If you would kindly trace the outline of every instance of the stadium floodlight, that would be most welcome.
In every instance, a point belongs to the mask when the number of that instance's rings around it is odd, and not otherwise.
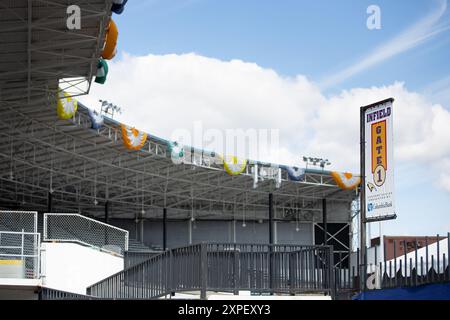
[[[100,103],[101,101],[101,113],[106,115],[110,115],[112,119],[114,117],[114,113],[116,112],[121,114],[122,112],[122,111],[121,107],[118,106],[108,102],[109,101],[103,100],[99,100]]]
[[[306,164],[306,168],[309,166],[307,165],[320,166],[323,170],[325,167],[326,166],[331,165],[331,162],[327,159],[320,158],[316,157],[309,157],[303,156],[303,160]]]

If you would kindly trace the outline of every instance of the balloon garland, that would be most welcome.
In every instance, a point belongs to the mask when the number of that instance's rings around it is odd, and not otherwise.
[[[182,159],[184,158],[184,149],[182,145],[175,141],[176,142],[168,142],[168,149],[171,156],[171,159],[176,162],[178,162]]]
[[[356,188],[361,182],[361,178],[356,176],[352,176],[354,175],[350,173],[342,173],[334,171],[330,173],[337,185],[341,188],[345,190],[352,190]]]
[[[128,149],[133,150],[138,150],[142,148],[145,143],[147,138],[147,134],[146,133],[142,131],[138,131],[137,129],[121,124],[122,133],[122,137],[124,142],[124,144]]]
[[[57,113],[59,118],[63,120],[66,120],[72,118],[75,114],[77,110],[78,105],[76,100],[68,95],[66,92],[61,91],[60,90],[58,94],[57,107]]]
[[[108,73],[108,67],[107,63],[104,59],[100,59],[98,62],[97,67],[97,72],[95,80],[96,83],[103,84],[105,83]]]
[[[118,34],[118,30],[116,25],[112,19],[111,19],[107,30],[107,34],[106,36],[104,48],[102,53],[102,57],[105,59],[110,60],[114,57],[116,53],[116,49]]]
[[[90,109],[88,109],[88,113],[92,124],[91,127],[93,129],[99,129],[103,126],[104,122],[104,118],[103,115],[98,114],[97,112]]]
[[[113,0],[113,2],[112,6],[111,11],[117,14],[119,14],[123,13],[124,9],[125,6],[128,0]]]
[[[304,177],[305,171],[305,169],[303,169],[296,167],[286,167],[286,169],[288,173],[289,179],[293,181],[302,181]]]
[[[241,174],[246,168],[247,163],[247,159],[239,159],[235,156],[229,156],[224,159],[223,158],[224,167],[225,171],[230,175],[232,176]]]

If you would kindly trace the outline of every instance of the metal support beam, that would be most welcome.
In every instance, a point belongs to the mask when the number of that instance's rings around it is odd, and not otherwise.
[[[327,222],[327,202],[325,198],[322,201],[322,209],[323,219],[324,237],[324,245],[327,245],[328,239]]]
[[[167,208],[163,208],[163,250],[165,251],[167,247],[167,224],[166,226],[167,218]]]
[[[273,237],[273,194],[269,192],[269,246],[269,289],[271,292],[271,296],[273,293],[272,291],[273,287],[273,249],[272,245],[274,244]]]
[[[274,244],[273,233],[273,194],[271,193],[269,193],[269,244],[273,245]]]
[[[360,110],[360,138],[361,136],[360,145],[360,174],[361,178],[360,197],[360,261],[363,265],[365,263],[366,253],[366,210],[365,187],[365,142],[365,112],[366,108],[362,107]],[[365,277],[366,271],[364,268],[360,268],[362,273],[360,277],[361,285],[360,287],[363,292],[365,289]]]
[[[47,209],[47,213],[52,213],[53,195],[53,193],[49,191],[48,194]]]
[[[105,203],[105,208],[104,219],[105,223],[109,223],[109,214],[110,206],[110,202],[107,200]]]

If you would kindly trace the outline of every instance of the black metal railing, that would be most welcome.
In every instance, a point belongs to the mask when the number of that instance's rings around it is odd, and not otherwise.
[[[97,283],[88,288],[88,294],[98,297],[110,299],[150,299],[165,296],[175,292],[183,292],[190,291],[199,292],[201,298],[206,298],[206,291],[223,292],[237,292],[242,289],[256,293],[283,293],[287,294],[306,293],[321,293],[334,296],[335,292],[333,253],[332,247],[328,246],[263,245],[259,244],[208,244],[202,243],[181,248],[173,249],[163,252]]]
[[[438,235],[434,238],[425,238],[420,245],[417,239],[408,242],[404,240],[400,242],[393,239],[391,252],[389,256],[385,244],[383,252],[379,252],[378,247],[366,248],[366,252],[370,252],[370,257],[365,257],[361,263],[359,248],[354,254],[353,263],[345,268],[339,264],[335,266],[335,272],[336,288],[339,293],[346,292],[351,292],[355,293],[359,291],[403,287],[411,287],[429,284],[446,282],[450,282],[450,269],[449,265],[450,247],[450,234],[445,238]],[[401,255],[398,254],[400,243],[404,250]]]
[[[142,251],[136,252],[130,251],[126,251],[124,255],[124,269],[126,269],[143,262],[151,258],[152,257],[162,253],[162,251]]]
[[[86,295],[78,294],[59,290],[48,288],[41,288],[38,293],[38,299],[41,300],[94,300],[98,299],[98,298]]]

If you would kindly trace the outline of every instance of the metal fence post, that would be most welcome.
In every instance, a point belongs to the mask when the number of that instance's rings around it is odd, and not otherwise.
[[[169,292],[171,296],[172,295],[173,283],[173,275],[174,271],[173,262],[172,250],[169,250],[169,274],[168,279],[167,292]]]
[[[446,280],[450,280],[450,231],[447,235],[447,247],[448,245],[447,250],[448,250],[447,253],[447,263],[448,279]]]
[[[205,243],[201,243],[200,256],[200,291],[201,291],[200,295],[200,299],[205,300],[206,300],[207,282],[208,273],[207,262],[207,246]]]
[[[46,241],[48,238],[47,221],[47,215],[48,214],[44,213],[43,222],[43,237],[42,241]]]
[[[233,275],[233,279],[234,295],[238,295],[238,288],[240,283],[239,274],[239,252],[236,250],[234,250],[234,255],[233,253],[234,258]]]
[[[336,298],[336,286],[334,274],[335,269],[334,268],[334,252],[332,244],[330,247],[329,245],[329,268],[330,272],[329,277],[330,288],[330,292],[332,300],[335,300]]]

